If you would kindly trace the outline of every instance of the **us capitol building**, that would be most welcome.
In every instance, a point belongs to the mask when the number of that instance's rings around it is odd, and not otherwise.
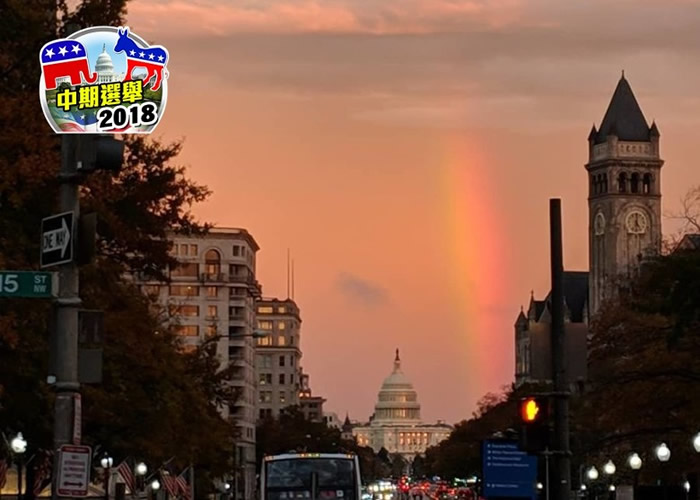
[[[368,424],[353,427],[352,434],[360,446],[369,446],[377,453],[384,447],[390,454],[399,454],[410,462],[417,455],[425,453],[427,448],[438,444],[449,436],[452,430],[451,426],[439,421],[435,424],[423,424],[420,415],[420,405],[415,391],[412,384],[401,370],[401,361],[397,349],[392,373],[385,379],[379,392],[374,414]]]

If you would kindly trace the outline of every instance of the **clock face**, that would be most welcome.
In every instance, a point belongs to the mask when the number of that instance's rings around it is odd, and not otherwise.
[[[595,235],[603,235],[605,231],[605,218],[602,212],[598,212],[595,217],[594,222],[594,229]]]
[[[626,220],[626,226],[628,233],[633,234],[643,234],[646,232],[648,224],[647,219],[644,213],[638,210],[633,210],[627,215]]]

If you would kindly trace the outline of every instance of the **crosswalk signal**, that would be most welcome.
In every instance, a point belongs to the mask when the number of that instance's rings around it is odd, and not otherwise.
[[[533,396],[524,398],[520,401],[519,408],[519,417],[521,425],[519,442],[521,450],[534,454],[539,453],[547,449],[550,445],[550,403],[549,398]]]

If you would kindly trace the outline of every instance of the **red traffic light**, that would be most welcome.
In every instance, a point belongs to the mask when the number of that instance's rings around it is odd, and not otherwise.
[[[538,400],[534,398],[527,398],[522,401],[520,407],[520,412],[521,418],[524,422],[529,423],[537,421],[543,415],[543,410]]]

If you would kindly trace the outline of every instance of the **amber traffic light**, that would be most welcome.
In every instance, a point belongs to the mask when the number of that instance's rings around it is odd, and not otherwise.
[[[548,397],[544,396],[529,396],[521,400],[519,404],[519,417],[521,425],[519,436],[519,441],[520,449],[534,454],[540,453],[548,448],[550,443],[550,413],[549,408],[550,402]]]
[[[527,398],[522,401],[520,409],[521,416],[522,420],[526,423],[531,423],[536,421],[540,418],[543,413],[539,403],[536,398]]]

